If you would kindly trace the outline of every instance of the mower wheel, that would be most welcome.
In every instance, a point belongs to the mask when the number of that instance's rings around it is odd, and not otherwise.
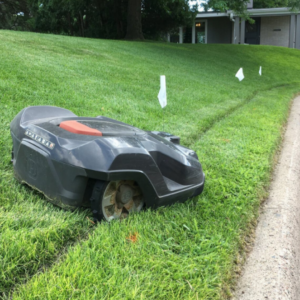
[[[115,219],[122,219],[127,217],[130,213],[139,212],[142,208],[144,204],[142,193],[139,187],[135,181],[125,180],[120,181],[112,181],[108,182],[104,181],[96,181],[93,188],[91,199],[91,207],[94,217],[95,221],[105,220],[107,221],[111,221]]]

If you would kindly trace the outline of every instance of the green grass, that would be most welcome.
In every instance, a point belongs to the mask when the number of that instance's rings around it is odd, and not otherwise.
[[[122,41],[107,41],[4,31],[0,31],[0,156],[0,298],[29,299],[219,299],[228,297],[234,282],[234,272],[243,243],[250,226],[256,219],[259,205],[269,181],[274,156],[280,143],[282,126],[286,120],[291,99],[300,89],[300,52],[292,49],[235,45],[184,45],[157,43],[134,43]],[[51,105],[62,106],[81,116],[105,115],[150,130],[162,130],[162,111],[158,103],[159,77],[162,73],[167,76],[168,104],[165,110],[165,130],[181,136],[183,144],[196,150],[206,175],[206,186],[203,194],[184,203],[153,211],[147,210],[122,222],[102,223],[93,228],[87,218],[89,211],[67,212],[47,203],[41,195],[13,180],[12,166],[9,162],[11,146],[9,123],[18,111],[29,105]],[[234,76],[239,67],[244,67],[245,81],[239,82]],[[137,232],[137,243],[132,243],[126,238]],[[257,76],[260,64],[263,68],[263,77]]]

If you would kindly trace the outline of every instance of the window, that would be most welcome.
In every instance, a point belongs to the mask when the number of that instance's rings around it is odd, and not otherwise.
[[[197,21],[195,24],[195,43],[200,43],[205,44],[206,42],[206,22],[204,21]]]

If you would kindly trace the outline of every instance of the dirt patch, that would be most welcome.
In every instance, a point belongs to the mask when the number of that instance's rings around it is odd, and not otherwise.
[[[237,288],[233,299],[240,300],[272,300],[279,299],[300,300],[300,96],[294,99],[288,122],[278,163],[275,169],[269,197],[263,206],[256,232],[256,237],[252,251],[247,259],[243,272],[238,282]]]

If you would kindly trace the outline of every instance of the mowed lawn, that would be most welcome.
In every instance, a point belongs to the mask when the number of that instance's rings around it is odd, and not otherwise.
[[[0,299],[226,299],[230,296],[242,259],[247,237],[256,222],[259,204],[266,196],[274,159],[279,148],[284,124],[287,118],[291,101],[300,90],[300,51],[276,47],[240,45],[186,45],[146,42],[111,41],[8,31],[0,31],[0,267]],[[180,136],[183,145],[190,147],[197,152],[206,176],[206,184],[203,194],[184,203],[154,210],[146,210],[125,220],[93,225],[90,221],[91,216],[88,210],[79,209],[74,212],[65,211],[48,203],[42,195],[15,181],[10,160],[12,144],[9,129],[10,122],[21,109],[30,105],[53,105],[66,108],[81,116],[108,116],[147,130],[164,130]],[[163,114],[157,99],[160,75],[167,75],[168,104],[164,111],[165,124],[163,125]],[[240,67],[244,68],[245,79],[240,83],[234,76]],[[262,77],[257,74],[262,65]]]

